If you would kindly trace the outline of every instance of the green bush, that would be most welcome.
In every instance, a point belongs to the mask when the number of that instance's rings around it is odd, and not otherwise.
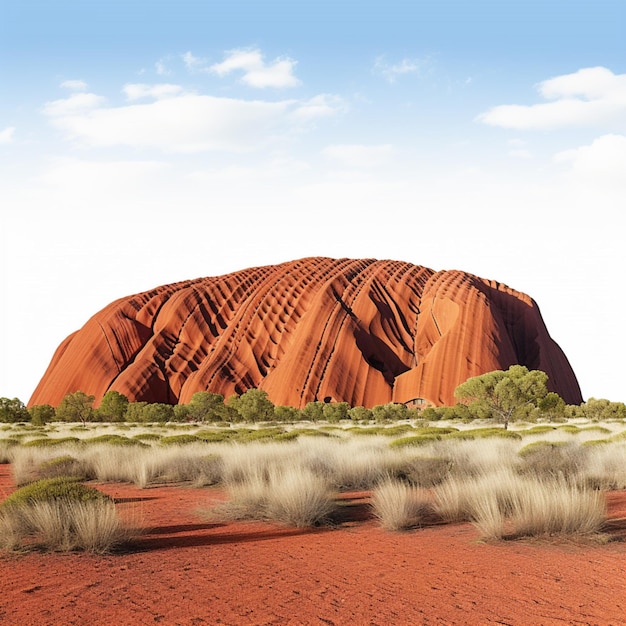
[[[227,441],[231,439],[236,436],[238,431],[234,430],[221,430],[217,431],[198,431],[196,434],[199,440],[211,443]]]
[[[453,462],[450,459],[438,457],[416,457],[402,466],[396,476],[414,486],[425,488],[431,488],[442,483],[448,477],[453,466]]]
[[[163,436],[155,433],[139,433],[141,434],[134,435],[133,438],[139,441],[157,441],[161,439],[162,437]]]
[[[94,488],[83,484],[78,478],[62,477],[56,477],[42,479],[20,488],[14,492],[0,504],[0,509],[4,509],[41,502],[48,502],[58,500],[84,502],[111,500],[110,497]]]
[[[425,434],[423,435],[418,435],[407,437],[397,439],[390,442],[390,447],[395,447],[418,446],[426,444],[431,442],[440,440],[443,436],[436,434]]]
[[[501,428],[493,427],[488,427],[484,428],[462,430],[448,434],[445,438],[467,440],[479,438],[499,437],[520,440],[523,438],[519,433]]]
[[[61,445],[68,444],[77,444],[81,442],[80,438],[72,437],[65,437],[63,438],[39,438],[28,441],[23,443],[22,446],[29,447],[45,447]]]
[[[183,434],[167,436],[162,437],[160,441],[161,445],[183,445],[191,443],[200,442],[204,440],[196,435],[191,434],[187,434]]]
[[[87,444],[106,444],[122,446],[132,445],[139,446],[146,446],[140,440],[133,438],[129,438],[121,435],[113,434],[107,434],[84,439],[82,441]]]
[[[88,470],[87,465],[70,455],[64,455],[44,461],[37,466],[35,475],[37,479],[60,477],[71,477],[81,479],[89,479],[94,477]]]

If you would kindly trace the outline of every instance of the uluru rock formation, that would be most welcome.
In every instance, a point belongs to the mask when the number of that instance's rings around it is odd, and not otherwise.
[[[108,390],[117,390],[133,401],[187,403],[195,392],[208,390],[228,396],[254,388],[264,389],[275,404],[302,407],[312,400],[347,402],[368,407],[389,402],[423,401],[435,405],[454,405],[454,389],[469,377],[519,364],[548,373],[550,388],[571,404],[583,402],[579,385],[565,355],[549,335],[536,303],[528,296],[502,284],[459,271],[437,271],[399,261],[313,257],[276,265],[250,268],[222,276],[196,279],[164,286],[115,301],[89,319],[84,327],[62,341],[28,405],[48,403],[56,407],[66,394],[79,390],[96,396],[96,405]]]

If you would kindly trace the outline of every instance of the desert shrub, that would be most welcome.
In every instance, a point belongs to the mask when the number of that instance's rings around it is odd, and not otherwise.
[[[213,431],[199,431],[195,434],[197,438],[205,442],[220,442],[227,441],[236,437],[238,432],[234,430],[225,430]]]
[[[475,520],[477,506],[487,507],[481,501],[495,499],[497,505],[503,514],[511,511],[513,506],[512,497],[516,481],[520,479],[507,469],[503,469],[475,476],[465,477],[451,477],[434,487],[435,503],[435,509],[444,520],[452,522]]]
[[[27,447],[41,447],[58,446],[68,444],[80,444],[80,439],[76,437],[64,437],[62,438],[41,438],[33,439],[29,441],[23,443],[20,445]]]
[[[375,487],[372,494],[372,507],[383,528],[394,531],[405,530],[422,526],[432,510],[430,497],[427,491],[396,480],[387,479]]]
[[[261,428],[257,430],[254,429],[246,430],[241,429],[237,432],[236,439],[242,442],[250,442],[264,440],[271,440],[285,433],[284,428]]]
[[[602,493],[597,490],[580,488],[564,480],[546,481],[531,481],[525,480],[519,485],[514,509],[511,516],[516,535],[525,536],[550,535],[587,535],[597,533],[605,520],[605,505]]]
[[[0,464],[10,463],[12,459],[12,455],[11,451],[13,447],[17,446],[19,442],[13,439],[0,439]]]
[[[612,442],[608,445],[597,445],[586,448],[585,461],[585,466],[579,477],[578,484],[590,488],[606,490],[626,489],[626,444]]]
[[[226,489],[229,497],[228,501],[213,508],[212,515],[224,519],[252,519],[276,521],[298,527],[316,526],[326,521],[335,508],[334,498],[327,482],[320,477],[301,467],[294,466],[289,469],[272,470],[265,479],[259,475],[249,477],[244,481],[227,484]]]
[[[177,435],[165,436],[161,438],[160,443],[163,445],[182,445],[202,441],[201,437],[191,434],[187,433]]]
[[[523,463],[519,466],[519,472],[523,474],[546,478],[551,478],[563,477],[568,480],[575,481],[584,468],[587,451],[581,446],[564,442],[545,442],[541,441],[529,444],[521,449],[519,453]]]
[[[134,439],[145,442],[146,441],[159,441],[163,436],[156,433],[140,433],[133,436],[133,440]]]
[[[144,446],[141,440],[134,438],[129,438],[121,435],[113,434],[106,434],[84,439],[81,441],[86,444],[106,444],[120,446]]]
[[[551,425],[539,425],[531,427],[533,428],[520,431],[519,432],[524,435],[529,435],[542,434],[556,430],[556,427]]]
[[[315,474],[325,479],[334,489],[342,491],[365,489],[371,489],[385,477],[396,472],[397,467],[401,462],[400,456],[390,450],[384,440],[380,443],[371,440],[363,441],[359,438],[346,441],[331,439],[307,438],[305,445],[303,439],[297,440],[302,446],[298,456],[301,463]]]
[[[35,474],[38,479],[60,477],[72,477],[82,479],[89,479],[93,477],[87,466],[75,457],[70,455],[63,455],[43,461],[36,467]]]
[[[279,441],[290,441],[302,436],[319,437],[333,437],[334,435],[330,432],[319,429],[309,428],[295,428],[293,429],[274,436],[274,440]]]
[[[496,437],[520,440],[523,437],[517,432],[495,427],[488,427],[484,428],[480,428],[464,430],[453,432],[447,435],[448,438],[461,439],[466,439],[487,438]]]
[[[601,492],[586,488],[581,488],[563,479],[544,479],[517,476],[508,470],[465,479],[456,478],[448,480],[435,488],[436,511],[447,521],[470,520],[479,531],[482,537],[488,539],[498,539],[506,536],[573,535],[586,535],[598,532],[602,525],[605,513],[604,502]]]
[[[272,477],[266,505],[267,516],[271,519],[298,527],[303,527],[319,525],[327,520],[335,507],[333,495],[327,482],[307,471],[300,468],[296,471],[284,471]]]
[[[84,484],[77,479],[68,477],[56,477],[38,480],[17,490],[4,500],[0,506],[3,510],[16,506],[20,506],[36,502],[46,502],[54,500],[70,500],[80,502],[84,502],[96,500],[110,499],[106,494]]]
[[[398,477],[415,486],[425,488],[431,488],[443,482],[449,476],[453,463],[450,459],[435,457],[415,457],[408,460],[401,465],[398,473]]]
[[[68,478],[51,478],[38,481],[16,491],[0,505],[1,547],[6,550],[37,548],[62,551],[77,550],[104,553],[125,542],[131,537],[132,531],[121,522],[112,499],[95,489]]]
[[[419,446],[436,441],[441,439],[442,435],[432,433],[434,434],[423,434],[396,439],[389,443],[390,447],[394,448],[412,446]]]

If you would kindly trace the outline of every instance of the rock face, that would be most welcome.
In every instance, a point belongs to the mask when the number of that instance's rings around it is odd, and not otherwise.
[[[341,401],[368,407],[389,402],[425,401],[434,405],[455,405],[454,389],[469,377],[519,364],[548,373],[550,388],[572,405],[582,402],[580,388],[565,355],[549,335],[535,302],[529,297],[506,286],[459,271],[438,271],[398,261],[335,259],[317,257],[167,285],[110,303],[60,345],[28,405],[48,403],[56,407],[66,394],[79,390],[96,396],[96,405],[108,390],[116,390],[134,401],[187,403],[195,392],[208,390],[228,396],[254,388],[264,389],[275,404],[302,407],[310,401]]]

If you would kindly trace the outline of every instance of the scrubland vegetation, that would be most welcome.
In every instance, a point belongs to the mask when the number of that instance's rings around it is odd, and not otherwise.
[[[484,540],[544,535],[600,536],[605,518],[604,491],[626,488],[626,421],[620,420],[605,423],[519,424],[507,431],[488,427],[482,422],[439,422],[434,425],[421,420],[399,424],[353,426],[351,422],[329,425],[258,425],[254,428],[201,424],[53,424],[37,428],[27,425],[3,426],[0,453],[4,462],[10,462],[15,485],[27,488],[39,481],[128,482],[142,488],[164,484],[218,487],[226,494],[226,501],[217,502],[208,489],[204,516],[223,520],[269,520],[300,527],[336,522],[344,505],[338,494],[349,491],[371,491],[371,511],[385,530],[398,531],[445,523],[471,522]],[[30,546],[105,551],[126,540],[129,531],[116,514],[114,502],[76,503],[72,497],[59,502],[54,497],[51,503],[31,503],[20,511],[3,503],[0,512],[4,550]]]
[[[264,392],[253,390],[225,402],[219,394],[199,393],[185,406],[135,404],[110,391],[96,410],[91,397],[76,391],[59,407],[20,408],[17,401],[0,401],[0,463],[9,463],[17,491],[0,506],[1,548],[109,551],[129,538],[133,524],[121,521],[114,501],[98,497],[97,482],[127,482],[142,488],[165,484],[181,484],[208,489],[204,516],[225,520],[267,520],[300,527],[340,522],[345,504],[340,492],[363,491],[369,499],[371,511],[384,530],[400,531],[447,523],[471,522],[484,540],[549,535],[601,537],[605,518],[605,491],[626,488],[626,405],[593,399],[578,407],[567,407],[557,395],[548,393],[541,375],[516,366],[507,372],[491,373],[478,382],[471,379],[456,391],[466,400],[455,407],[412,409],[394,403],[370,409],[314,402],[301,410],[273,406]],[[216,501],[210,491],[215,486],[227,499]],[[24,496],[33,488],[39,497]]]

